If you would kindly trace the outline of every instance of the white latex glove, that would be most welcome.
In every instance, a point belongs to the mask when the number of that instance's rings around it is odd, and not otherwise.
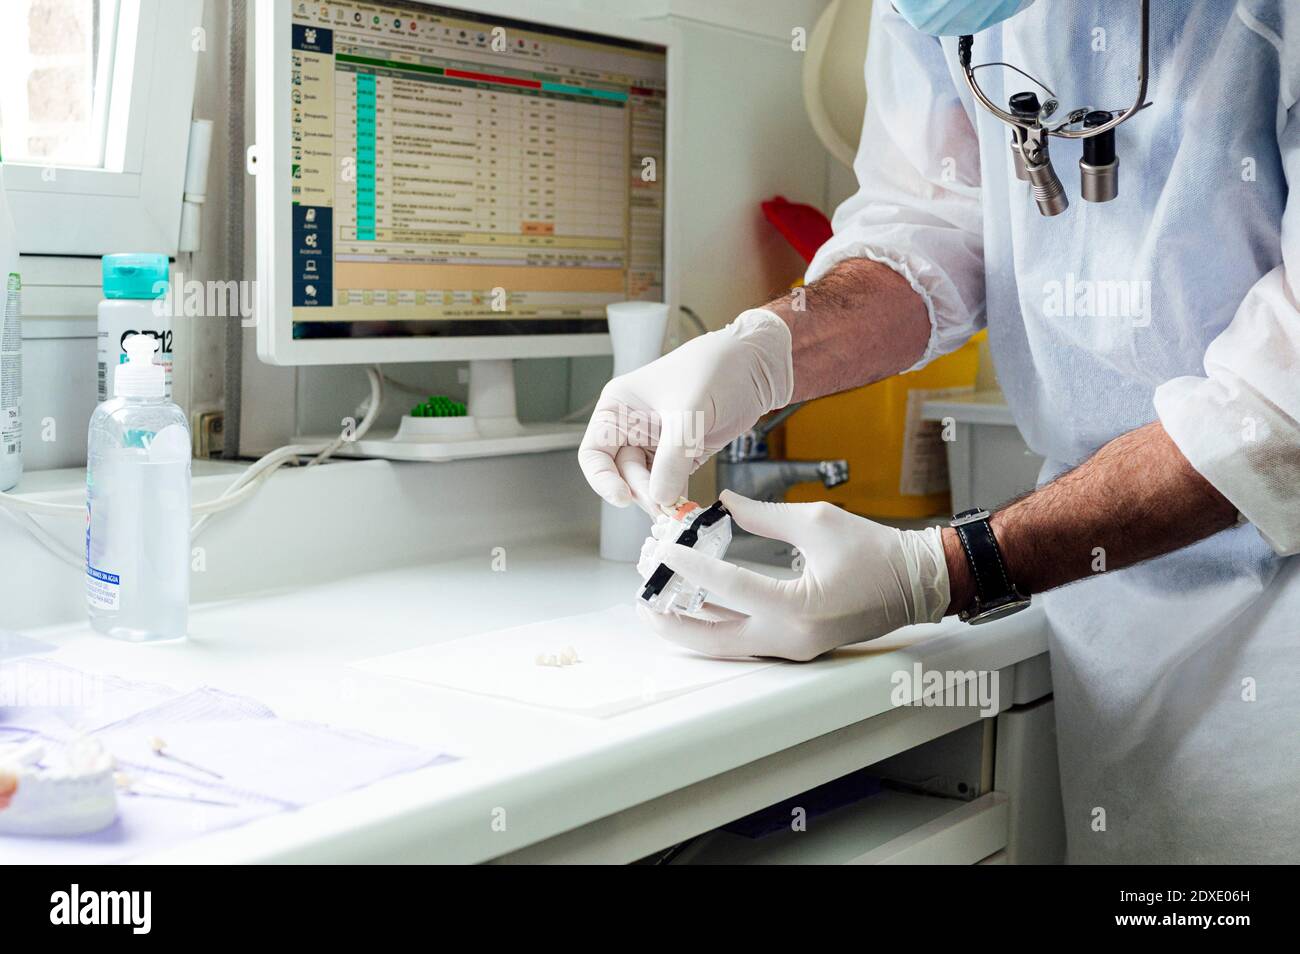
[[[706,556],[672,542],[658,541],[653,557],[733,609],[704,604],[712,620],[677,614],[658,614],[638,604],[639,615],[664,638],[704,654],[723,657],[762,656],[808,661],[836,647],[879,637],[905,625],[942,620],[950,601],[949,578],[939,528],[903,532],[852,514],[829,503],[791,504],[758,502],[724,490],[721,498],[736,524],[753,533],[789,542],[797,547],[805,562],[800,578],[782,581]]]
[[[710,456],[753,426],[763,414],[789,404],[793,389],[792,342],[787,324],[769,310],[755,309],[744,312],[722,330],[699,336],[648,365],[609,381],[603,390],[579,450],[579,463],[591,487],[609,503],[626,507],[634,498],[645,504],[671,505],[685,492],[688,477]]]

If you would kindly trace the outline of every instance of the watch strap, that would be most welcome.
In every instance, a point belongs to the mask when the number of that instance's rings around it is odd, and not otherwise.
[[[976,612],[1013,600],[1023,599],[1010,580],[1002,554],[991,527],[990,513],[977,508],[956,515],[951,524],[958,536],[972,574],[976,595]]]

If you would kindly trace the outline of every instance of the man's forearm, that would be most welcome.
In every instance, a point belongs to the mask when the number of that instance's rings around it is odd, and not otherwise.
[[[908,369],[922,357],[929,339],[930,325],[925,303],[904,278],[888,266],[866,259],[851,259],[841,262],[820,279],[769,304],[768,308],[780,316],[790,328],[793,344],[794,390],[792,401],[801,401],[858,387]]]
[[[1194,470],[1157,421],[1112,440],[1080,466],[995,513],[991,523],[1006,562],[1009,578],[1026,594],[1037,593],[1105,571],[1122,568],[1183,547],[1234,525],[1237,509]],[[952,593],[950,614],[971,606],[975,595],[969,569],[954,530],[945,527],[943,536]]]

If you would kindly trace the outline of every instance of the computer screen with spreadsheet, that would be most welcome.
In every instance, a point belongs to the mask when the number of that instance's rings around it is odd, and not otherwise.
[[[664,298],[664,153],[666,133],[666,49],[650,43],[420,3],[293,2],[286,56],[289,60],[289,135],[291,226],[291,319],[293,340],[521,335],[604,334],[604,305],[617,300]]]

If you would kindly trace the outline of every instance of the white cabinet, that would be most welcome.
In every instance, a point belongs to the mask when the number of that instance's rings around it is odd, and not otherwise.
[[[770,829],[751,825],[721,827],[691,841],[672,855],[672,864],[1052,864],[1064,862],[1065,848],[1053,706],[1047,655],[1042,653],[1015,666],[1009,705],[995,717],[978,721],[907,749],[860,772],[887,780],[880,792],[820,814],[799,807],[825,801],[808,791],[761,814],[772,822]],[[755,827],[772,833],[753,838],[741,832]]]
[[[1053,699],[1047,698],[1027,706],[1016,707],[999,715],[996,759],[995,784],[998,790],[1007,794],[1012,802],[1008,821],[1007,863],[1015,864],[1058,864],[1064,862],[1066,853],[1057,751]]]

